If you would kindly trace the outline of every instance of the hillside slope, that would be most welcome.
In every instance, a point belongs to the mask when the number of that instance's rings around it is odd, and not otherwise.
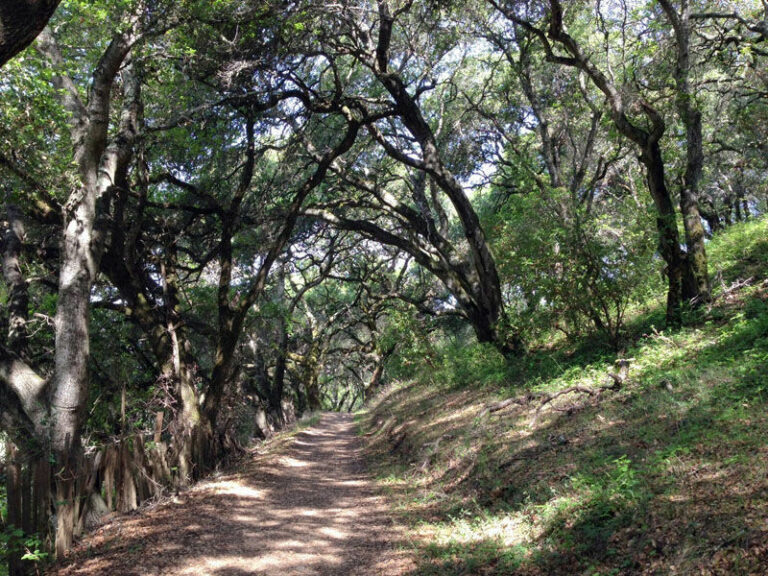
[[[636,312],[630,326],[630,345],[618,354],[595,342],[563,343],[541,348],[509,370],[500,386],[483,365],[494,360],[474,357],[472,366],[444,358],[439,366],[424,367],[412,381],[393,384],[361,418],[380,483],[394,496],[410,531],[409,540],[422,559],[418,574],[622,575],[639,574],[759,575],[768,573],[768,220],[734,226],[709,244],[711,269],[715,274],[715,301],[691,317],[687,327],[675,332],[662,331],[662,306]],[[616,360],[627,359],[629,367],[625,378]]]

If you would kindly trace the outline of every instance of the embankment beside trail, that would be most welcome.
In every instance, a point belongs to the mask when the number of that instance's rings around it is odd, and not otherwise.
[[[699,311],[686,328],[673,332],[660,331],[661,306],[630,318],[631,342],[620,354],[587,340],[536,349],[510,369],[518,378],[506,386],[462,383],[450,359],[442,359],[409,381],[393,385],[378,397],[362,421],[379,482],[396,502],[395,509],[409,528],[408,539],[421,561],[417,574],[592,575],[698,574],[703,575],[760,575],[768,573],[768,348],[768,223],[763,221],[733,228],[709,244],[713,270],[718,270],[714,304]],[[617,383],[618,358],[630,359],[628,370]]]

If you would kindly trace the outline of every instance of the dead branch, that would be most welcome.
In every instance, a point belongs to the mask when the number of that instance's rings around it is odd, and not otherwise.
[[[502,401],[498,403],[487,407],[481,414],[481,417],[488,413],[494,413],[500,411],[509,406],[513,404],[526,405],[529,401],[529,397],[527,396],[523,398],[510,398]]]
[[[675,348],[679,348],[679,345],[675,341],[659,332],[655,327],[652,327],[653,337],[664,342]]]
[[[531,425],[535,424],[536,418],[543,407],[560,397],[574,393],[584,394],[596,400],[606,391],[620,389],[627,381],[630,366],[634,358],[623,358],[615,361],[618,371],[606,373],[611,379],[607,384],[597,387],[591,387],[583,385],[574,385],[552,393],[530,393],[521,397],[509,398],[486,407],[480,415],[482,417],[490,413],[498,412],[514,404],[525,406],[535,401],[539,402]],[[571,413],[575,408],[572,406],[566,409],[555,409],[559,411]],[[657,332],[657,337],[670,340]]]
[[[724,287],[722,291],[713,298],[713,301],[722,298],[726,297],[733,293],[743,288],[751,285],[754,279],[752,276],[744,280],[737,280],[730,285],[730,286],[726,288]]]

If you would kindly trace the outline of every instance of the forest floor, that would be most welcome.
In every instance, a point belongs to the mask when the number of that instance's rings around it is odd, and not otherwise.
[[[351,416],[343,414],[323,414],[313,426],[279,436],[259,449],[234,472],[201,483],[164,504],[116,518],[83,539],[64,564],[45,572],[59,576],[132,575],[139,576],[345,575],[402,574],[413,568],[398,541],[403,535],[388,513],[388,506],[366,472],[362,444]]]
[[[664,331],[664,296],[627,316],[626,347],[618,352],[593,335],[544,342],[509,366],[491,348],[469,347],[460,339],[448,350],[437,350],[409,380],[394,383],[374,400],[360,424],[367,433],[372,469],[408,531],[408,542],[418,563],[413,576],[765,576],[768,572],[768,218],[731,227],[707,244],[715,285],[713,302],[691,312],[684,328]],[[624,382],[616,387],[612,377],[620,358],[630,365]]]

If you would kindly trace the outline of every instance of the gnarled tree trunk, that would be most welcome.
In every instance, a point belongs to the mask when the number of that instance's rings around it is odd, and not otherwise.
[[[659,0],[672,26],[677,50],[675,70],[675,103],[686,132],[686,166],[680,191],[680,208],[683,220],[687,250],[686,261],[686,276],[683,286],[683,297],[695,304],[701,304],[710,300],[710,285],[705,244],[705,233],[699,208],[699,191],[704,161],[702,127],[702,115],[696,104],[696,97],[690,80],[691,70],[691,53],[690,49],[691,27],[691,6],[689,0],[682,0],[679,11],[674,8],[669,0]]]
[[[670,325],[679,325],[681,321],[681,308],[684,296],[683,285],[686,272],[686,264],[685,257],[681,250],[676,215],[673,203],[665,182],[664,165],[658,141],[653,141],[641,153],[641,161],[645,166],[648,186],[657,211],[657,228],[659,237],[658,250],[666,265],[665,272],[669,283],[668,287],[666,319]]]
[[[54,365],[50,411],[50,435],[52,452],[56,462],[55,480],[57,523],[55,551],[58,557],[71,547],[79,519],[82,485],[80,470],[82,458],[81,430],[88,393],[89,314],[91,289],[97,273],[104,247],[105,218],[114,184],[127,168],[136,134],[133,122],[121,122],[119,136],[110,142],[108,136],[111,93],[114,81],[137,38],[136,26],[141,14],[134,14],[113,37],[100,60],[89,89],[87,102],[83,102],[74,81],[65,75],[53,76],[64,106],[69,111],[75,162],[79,167],[80,188],[71,194],[65,209],[57,306]],[[48,32],[40,37],[39,49],[57,69],[62,69],[63,59],[53,36]],[[126,84],[126,101],[130,107],[130,84]],[[124,110],[124,117],[131,116],[130,110]]]

